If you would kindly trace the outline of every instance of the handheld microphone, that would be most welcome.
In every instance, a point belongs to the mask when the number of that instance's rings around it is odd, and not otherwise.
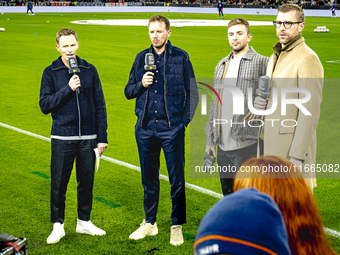
[[[258,90],[257,88],[256,91],[256,95],[257,95],[265,99],[269,97],[270,87],[270,77],[268,76],[261,76],[259,80]]]
[[[147,53],[145,56],[145,63],[144,70],[153,71],[157,69],[155,63],[155,58],[153,54],[154,53]]]
[[[204,157],[203,169],[207,172],[210,172],[211,167],[213,166],[216,160],[216,159],[213,155],[211,151],[210,150],[209,156],[207,153]]]
[[[79,70],[78,65],[75,57],[72,57],[68,59],[69,70],[69,74],[73,74],[74,75],[75,73],[79,73],[80,72],[80,68]],[[80,94],[79,86],[76,90],[76,93],[79,94]]]

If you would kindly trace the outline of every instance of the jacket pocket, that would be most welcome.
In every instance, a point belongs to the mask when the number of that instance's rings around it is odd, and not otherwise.
[[[295,132],[295,127],[280,127],[280,134],[294,134]]]

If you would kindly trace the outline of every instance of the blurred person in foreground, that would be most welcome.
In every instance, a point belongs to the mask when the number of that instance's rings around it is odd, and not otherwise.
[[[194,255],[200,255],[224,254],[233,255],[290,255],[287,233],[282,215],[277,205],[270,196],[250,187],[249,189],[244,189],[226,196],[219,201],[210,209],[201,222],[199,227],[194,245]]]
[[[299,170],[293,171],[294,168],[289,160],[275,156],[261,156],[263,157],[249,159],[241,166],[235,177],[234,189],[236,193],[244,189],[252,187],[271,196],[277,204],[281,211],[287,228],[289,244],[292,255],[337,255],[331,248],[327,240],[320,215],[317,206],[315,199],[305,180]],[[288,171],[292,165],[291,171]]]
[[[144,207],[145,217],[139,228],[128,237],[135,240],[158,234],[156,218],[158,208],[160,183],[159,181],[160,153],[163,148],[171,187],[172,209],[171,215],[172,223],[170,230],[170,245],[181,245],[184,241],[182,233],[182,224],[186,223],[185,177],[184,173],[185,159],[185,130],[193,117],[198,103],[198,91],[193,68],[188,53],[181,49],[172,45],[169,39],[171,33],[169,20],[161,15],[155,15],[150,18],[148,26],[150,40],[152,44],[150,48],[144,50],[137,54],[130,73],[129,79],[124,91],[127,99],[136,99],[135,108],[135,113],[138,118],[135,127],[135,135],[139,154],[144,195]],[[145,71],[145,57],[147,53],[154,55],[155,71]]]
[[[275,21],[273,21],[276,31],[278,42],[273,46],[274,52],[269,60],[267,68],[267,74],[271,79],[271,85],[267,109],[270,109],[277,104],[276,110],[272,113],[265,116],[265,120],[259,135],[261,146],[263,143],[263,155],[274,155],[289,159],[295,165],[302,170],[303,175],[312,191],[316,184],[315,173],[304,171],[305,167],[315,167],[316,161],[316,129],[320,115],[320,108],[322,97],[322,93],[324,72],[323,67],[316,53],[306,45],[305,40],[301,34],[305,26],[303,10],[297,5],[293,4],[284,4],[279,7],[277,16]],[[282,96],[290,101],[282,108]],[[260,97],[256,97],[265,105],[266,105],[266,100]],[[308,101],[304,102],[307,97],[310,92],[310,97]],[[277,89],[277,93],[273,94],[273,89]],[[295,91],[286,93],[285,91]]]
[[[76,168],[78,204],[77,208],[78,214],[76,232],[92,235],[106,235],[105,231],[95,226],[90,219],[90,215],[92,208],[95,162],[95,153],[93,149],[97,148],[100,156],[107,147],[107,122],[105,101],[99,76],[95,67],[77,56],[79,44],[76,32],[70,29],[61,29],[57,34],[56,39],[57,43],[56,47],[61,56],[45,69],[42,75],[39,106],[44,114],[51,114],[53,120],[51,136],[51,222],[54,223],[52,232],[47,239],[48,244],[58,243],[65,234],[64,225],[66,190],[76,158]],[[69,65],[67,60],[72,57],[76,58],[80,72],[76,75],[69,74]]]

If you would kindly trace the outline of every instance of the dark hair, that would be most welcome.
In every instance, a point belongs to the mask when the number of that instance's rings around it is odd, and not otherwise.
[[[150,19],[148,25],[149,27],[150,23],[158,21],[159,22],[163,22],[165,24],[167,32],[169,29],[170,31],[170,22],[165,16],[159,15],[153,15]]]
[[[64,28],[57,32],[56,37],[57,44],[59,44],[59,40],[61,36],[65,36],[74,35],[74,36],[78,42],[78,38],[76,32],[73,30],[68,28]]]
[[[228,24],[228,28],[229,28],[236,25],[243,25],[245,26],[247,30],[247,34],[250,34],[250,28],[249,23],[246,19],[242,18],[235,18],[231,20]]]

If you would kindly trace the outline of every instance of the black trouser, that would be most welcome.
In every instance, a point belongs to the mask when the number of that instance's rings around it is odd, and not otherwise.
[[[94,176],[95,160],[95,154],[93,150],[96,145],[96,139],[88,140],[67,140],[51,139],[51,147],[52,151],[51,160],[51,222],[54,223],[58,222],[62,223],[64,222],[66,190],[74,164],[74,160],[76,157],[76,174],[78,186],[77,185],[78,211],[78,219],[86,221],[90,220],[90,216],[92,205]]]
[[[223,10],[219,10],[219,18],[222,14],[222,17],[224,17],[223,12]]]
[[[135,132],[138,148],[140,160],[142,178],[142,182],[144,190],[144,202],[145,218],[146,222],[153,224],[156,220],[159,198],[159,174],[160,160],[159,160],[161,148],[162,148],[165,156],[171,189],[172,207],[171,217],[173,225],[180,225],[186,222],[186,211],[185,188],[184,165],[184,141],[185,133],[183,124],[180,125],[170,130],[161,132],[146,130],[137,125]]]
[[[218,147],[217,161],[219,166],[221,166],[221,168],[225,167],[225,169],[233,169],[236,171],[220,172],[220,178],[222,190],[224,196],[228,194],[233,193],[234,178],[237,171],[242,164],[248,159],[252,157],[256,156],[257,147],[257,143],[253,144],[253,145],[243,148],[235,150],[229,151],[225,151],[221,150],[219,146]]]

